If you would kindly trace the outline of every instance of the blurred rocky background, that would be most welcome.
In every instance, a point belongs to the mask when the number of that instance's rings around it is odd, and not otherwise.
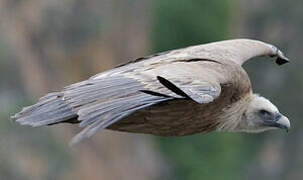
[[[302,68],[303,62],[299,59],[302,55],[303,1],[264,0],[190,0],[186,1],[162,0],[93,0],[89,1],[73,0],[0,0],[0,179],[9,180],[72,180],[88,179],[121,180],[157,180],[236,179],[284,179],[303,179],[303,131],[301,119],[303,112],[303,79]],[[288,134],[281,131],[273,131],[260,134],[218,133],[203,134],[177,138],[167,138],[143,135],[104,131],[72,148],[68,147],[68,142],[80,129],[74,126],[65,124],[42,128],[24,127],[10,121],[10,116],[25,106],[34,103],[39,97],[48,92],[57,91],[70,84],[82,80],[127,61],[156,52],[219,40],[244,37],[263,40],[275,44],[285,51],[293,62],[282,67],[275,66],[267,57],[248,62],[245,66],[251,78],[255,91],[270,99],[291,119],[292,129]]]

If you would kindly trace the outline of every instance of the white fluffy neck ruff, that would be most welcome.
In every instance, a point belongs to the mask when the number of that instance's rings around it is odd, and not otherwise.
[[[249,93],[249,94],[238,101],[234,103],[228,107],[223,110],[224,112],[222,116],[220,117],[221,121],[217,128],[218,131],[235,131],[241,121],[242,121],[243,117],[243,116],[248,108],[249,105],[255,95],[251,93]]]

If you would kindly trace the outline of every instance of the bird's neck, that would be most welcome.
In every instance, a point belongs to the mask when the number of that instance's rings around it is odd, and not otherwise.
[[[220,118],[221,120],[221,122],[217,128],[218,131],[224,131],[231,132],[240,131],[243,121],[245,124],[245,113],[248,107],[247,102],[251,101],[253,94],[251,93],[250,92],[247,96],[243,97],[238,101],[229,106],[223,110],[224,112]]]

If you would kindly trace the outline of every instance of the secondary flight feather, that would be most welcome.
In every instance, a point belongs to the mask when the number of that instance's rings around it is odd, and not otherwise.
[[[38,103],[25,108],[11,118],[24,125],[39,126],[63,123],[75,123],[84,128],[78,135],[73,138],[72,144],[91,136],[105,128],[114,130],[138,133],[145,133],[166,136],[181,136],[203,132],[218,131],[230,131],[259,132],[276,128],[290,129],[290,123],[288,118],[280,113],[277,107],[265,98],[253,93],[249,77],[241,65],[246,61],[254,57],[263,56],[276,57],[276,62],[279,66],[289,61],[278,48],[270,44],[255,40],[247,39],[235,39],[188,47],[170,51],[138,59],[96,75],[85,81],[70,85],[59,92],[51,93],[39,99]]]

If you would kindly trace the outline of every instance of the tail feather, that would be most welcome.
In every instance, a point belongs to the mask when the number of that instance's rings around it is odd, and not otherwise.
[[[78,142],[84,138],[89,137],[101,130],[108,127],[114,123],[139,110],[158,103],[174,98],[172,96],[150,91],[144,91],[144,84],[134,79],[121,76],[110,77],[99,79],[91,79],[68,86],[61,92],[50,93],[39,99],[38,103],[25,108],[19,113],[12,117],[12,119],[24,125],[30,125],[36,127],[46,125],[50,125],[67,122],[70,123],[80,123],[79,127],[86,127],[72,140],[72,144]]]
[[[51,93],[39,99],[39,102],[31,106],[23,108],[23,110],[12,117],[12,121],[13,120],[23,125],[30,125],[35,127],[40,126],[52,124],[56,124],[56,123],[65,121],[69,119],[77,117],[77,114],[73,112],[71,107],[68,106],[62,99],[62,93]]]

